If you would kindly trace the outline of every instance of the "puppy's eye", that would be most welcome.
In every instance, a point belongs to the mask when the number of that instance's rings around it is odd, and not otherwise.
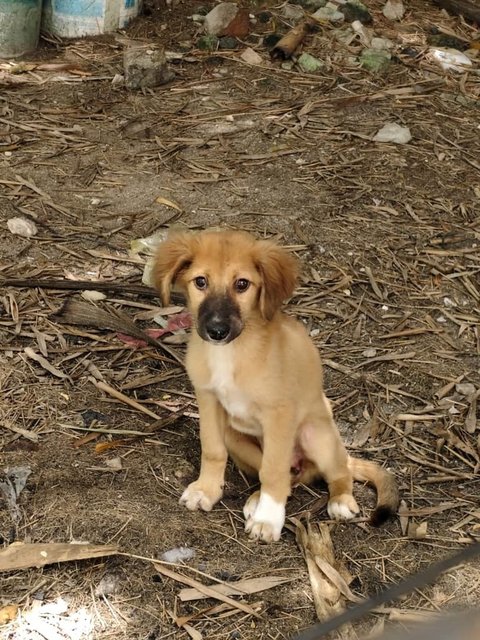
[[[246,279],[242,278],[237,280],[236,281],[234,285],[236,291],[241,293],[242,292],[246,291],[250,285],[250,281]]]
[[[197,289],[202,290],[206,289],[207,287],[208,281],[207,283],[207,278],[203,276],[199,276],[194,279],[194,283]]]

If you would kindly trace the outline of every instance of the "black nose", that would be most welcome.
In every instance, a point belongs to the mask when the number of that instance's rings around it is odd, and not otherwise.
[[[219,342],[225,340],[228,336],[230,332],[230,325],[222,320],[211,320],[206,326],[206,332],[208,336],[211,340]]]

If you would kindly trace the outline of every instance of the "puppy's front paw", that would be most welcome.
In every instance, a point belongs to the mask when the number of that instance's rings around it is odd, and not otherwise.
[[[244,517],[247,522],[252,519],[254,515],[258,505],[260,497],[260,491],[256,491],[248,498],[243,508]]]
[[[221,498],[223,494],[221,487],[217,488],[209,487],[205,486],[201,481],[197,480],[189,485],[185,490],[180,498],[179,502],[185,506],[189,510],[194,511],[199,509],[205,511],[211,511],[213,507]]]
[[[351,494],[341,494],[330,499],[328,503],[327,510],[330,518],[334,520],[349,520],[355,517],[359,512],[359,508],[355,499]]]
[[[244,514],[246,518],[245,529],[251,539],[267,542],[278,541],[280,538],[285,519],[285,504],[276,501],[268,494],[264,492],[255,492],[247,501],[244,508]]]

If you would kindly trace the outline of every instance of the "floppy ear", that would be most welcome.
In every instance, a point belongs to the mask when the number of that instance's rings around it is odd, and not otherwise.
[[[193,235],[188,233],[176,233],[160,244],[158,247],[154,263],[153,275],[155,287],[159,293],[163,304],[166,305],[170,302],[170,290],[182,271],[188,267],[191,263],[193,258]]]
[[[284,301],[294,293],[299,271],[297,259],[285,249],[270,241],[258,241],[255,247],[256,253],[255,262],[262,279],[259,304],[262,316],[267,320],[271,320]]]

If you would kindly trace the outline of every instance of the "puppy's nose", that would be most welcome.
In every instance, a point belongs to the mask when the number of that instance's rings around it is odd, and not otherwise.
[[[223,320],[219,319],[212,319],[206,326],[206,331],[209,338],[213,341],[221,342],[227,338],[230,332],[230,325]]]

